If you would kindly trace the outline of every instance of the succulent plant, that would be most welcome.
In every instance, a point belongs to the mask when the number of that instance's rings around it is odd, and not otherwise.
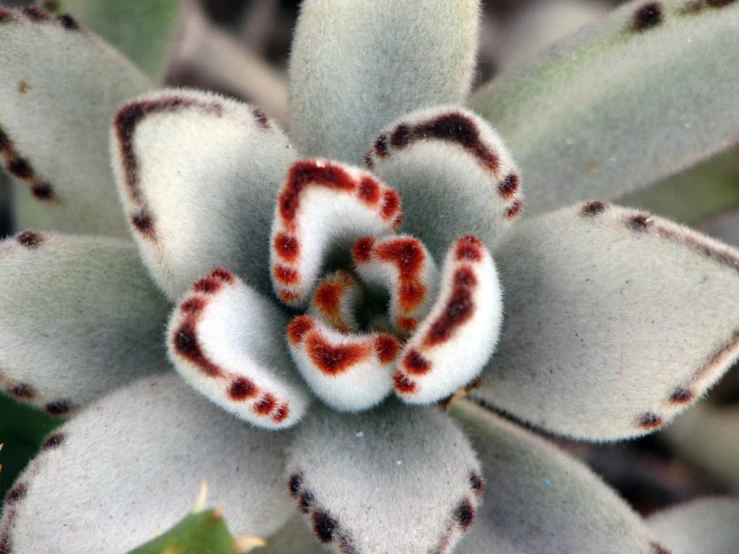
[[[705,393],[739,356],[739,251],[707,236],[639,209],[618,207],[610,200],[645,186],[736,141],[739,110],[736,101],[737,3],[729,1],[630,2],[523,68],[504,75],[469,98],[478,36],[479,0],[304,0],[290,65],[290,139],[261,108],[203,91],[157,88],[138,68],[72,18],[34,8],[0,11],[0,152],[9,175],[23,181],[63,233],[27,229],[0,243],[0,383],[5,393],[56,416],[74,416],[46,439],[41,451],[7,494],[0,528],[0,553],[121,553],[177,525],[204,478],[235,534],[268,537],[270,552],[319,552],[320,543],[345,554],[522,552],[719,553],[736,544],[737,500],[707,500],[643,520],[584,466],[530,431],[527,425],[579,440],[600,441],[632,438],[659,429]],[[149,551],[176,552],[185,531],[206,521],[209,512],[190,517]],[[223,534],[209,548],[222,553],[234,546]]]

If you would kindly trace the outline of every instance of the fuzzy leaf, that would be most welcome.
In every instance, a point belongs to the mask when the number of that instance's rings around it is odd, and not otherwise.
[[[451,414],[468,426],[483,464],[483,471],[487,481],[477,524],[455,550],[455,554],[518,554],[522,553],[615,554],[661,554],[639,517],[609,488],[584,466],[541,438],[466,401],[452,403]]]
[[[286,522],[292,512],[283,477],[284,451],[291,437],[289,432],[273,433],[245,425],[193,391],[174,372],[141,379],[100,400],[59,429],[48,438],[41,452],[9,492],[0,526],[0,536],[9,531],[9,550],[16,554],[44,552],[56,554],[119,554],[157,536],[161,531],[173,527],[190,506],[204,480],[209,481],[209,501],[226,507],[225,520],[235,535],[267,536]]]
[[[707,498],[676,506],[652,515],[647,521],[650,528],[666,547],[671,554],[736,554],[739,543],[739,498]]]
[[[305,0],[302,5],[290,61],[290,130],[297,147],[303,156],[323,156],[358,165],[371,143],[382,128],[409,111],[438,104],[462,102],[469,89],[474,70],[477,39],[479,0],[422,0],[414,2],[398,2],[394,0],[374,0],[370,3],[351,0]]]
[[[52,215],[59,230],[127,236],[110,168],[108,148],[108,127],[115,110],[127,99],[146,90],[151,85],[146,77],[118,53],[67,16],[52,17],[38,8],[29,8],[23,12],[0,9],[0,154],[9,173],[26,182],[35,197]]]
[[[680,457],[722,479],[739,484],[739,408],[735,406],[713,407],[706,402],[693,407],[675,421],[661,433],[662,437]]]
[[[161,77],[174,33],[179,11],[183,4],[182,0],[138,0],[134,2],[122,2],[118,0],[55,0],[57,7],[55,11],[61,13],[68,12],[122,52],[140,68],[153,78]]]
[[[336,552],[354,552],[361,554],[380,552],[400,552],[411,554],[448,551],[473,522],[478,500],[471,485],[471,476],[479,476],[479,465],[465,436],[447,416],[435,408],[408,408],[394,400],[377,409],[355,415],[346,415],[318,409],[307,418],[288,455],[289,487],[295,501],[320,542],[329,546]]]
[[[123,106],[115,117],[111,147],[117,183],[131,229],[146,263],[160,286],[175,301],[200,277],[217,267],[223,267],[240,275],[261,292],[271,291],[269,268],[270,227],[276,194],[295,155],[286,137],[260,109],[210,93],[182,90],[165,90],[141,97]]]
[[[616,197],[678,171],[722,149],[739,139],[739,105],[736,101],[736,60],[739,56],[739,41],[735,40],[739,21],[739,4],[729,1],[664,0],[660,3],[637,0],[628,3],[544,54],[532,67],[503,75],[481,90],[471,101],[471,107],[496,126],[518,161],[527,184],[527,197],[530,210],[537,213],[589,197]]]
[[[170,319],[168,333],[170,358],[181,375],[202,394],[224,409],[253,424],[272,429],[292,426],[300,420],[310,403],[311,394],[295,372],[285,345],[285,331],[289,318],[274,298],[265,297],[225,270],[218,269],[194,284],[191,293],[184,298]]]
[[[695,400],[727,370],[739,354],[739,252],[701,234],[645,213],[595,201],[570,207],[524,222],[511,231],[495,255],[505,295],[506,316],[497,352],[483,374],[482,388],[472,395],[529,423],[566,435],[585,439],[608,440],[639,435],[662,426]]]
[[[440,259],[455,240],[466,233],[480,237],[492,248],[523,208],[519,172],[500,136],[483,120],[467,110],[448,106],[422,110],[405,116],[385,129],[375,141],[364,162],[378,176],[397,190],[404,202],[404,230],[420,237],[436,259]]]
[[[86,403],[136,377],[147,373],[152,364],[165,363],[165,352],[161,337],[169,307],[165,300],[150,280],[140,262],[134,244],[120,239],[60,235],[26,231],[0,243],[0,385],[7,394],[41,407],[53,415],[62,415],[72,408]]]

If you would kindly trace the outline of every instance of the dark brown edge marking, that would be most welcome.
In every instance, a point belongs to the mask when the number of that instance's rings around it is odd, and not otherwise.
[[[136,230],[143,236],[154,241],[156,236],[153,217],[150,212],[146,207],[142,207],[131,216],[131,223]]]
[[[599,200],[595,200],[586,203],[582,206],[581,215],[590,217],[598,215],[602,213],[606,210],[607,206],[605,202]]]
[[[37,6],[24,6],[21,11],[24,16],[29,20],[35,22],[44,22],[52,20],[52,15],[42,8]]]
[[[50,415],[58,417],[64,416],[68,414],[72,411],[73,407],[72,403],[68,401],[63,399],[59,399],[48,403],[44,406],[44,410]]]
[[[644,430],[653,430],[663,426],[665,422],[663,418],[659,415],[651,412],[647,412],[638,417],[637,421],[637,425]]]
[[[256,122],[259,127],[265,130],[269,130],[272,126],[269,118],[263,109],[259,107],[252,107],[252,114]]]
[[[647,2],[639,7],[633,14],[631,25],[632,29],[637,32],[645,31],[658,26],[664,21],[664,14],[662,5],[658,2]]]
[[[733,336],[725,343],[716,349],[696,372],[690,382],[695,383],[700,380],[706,375],[712,372],[717,366],[722,365],[728,360],[735,358],[739,352],[739,329],[733,332]]]
[[[27,495],[28,491],[28,485],[22,481],[17,483],[7,491],[5,498],[5,504],[9,506],[16,505],[24,500]]]
[[[31,194],[38,200],[59,203],[52,186],[46,181],[39,178],[28,159],[23,157],[19,154],[7,133],[0,127],[0,152],[6,171],[14,177],[28,184]]]
[[[696,394],[688,388],[680,387],[675,389],[670,397],[669,402],[676,405],[689,404],[696,398]]]
[[[44,241],[44,236],[40,233],[36,231],[32,230],[26,230],[21,232],[16,235],[16,240],[19,244],[25,248],[34,249],[39,247]]]
[[[61,432],[55,432],[48,436],[45,440],[42,445],[42,450],[45,451],[54,450],[61,446],[66,440],[66,435]]]
[[[663,545],[658,542],[654,541],[650,543],[650,547],[652,550],[652,554],[672,554],[671,550],[670,550]]]
[[[34,387],[28,384],[24,383],[20,383],[11,387],[7,392],[11,396],[19,400],[28,401],[32,400],[36,395],[36,391]]]
[[[148,115],[166,113],[177,113],[185,109],[196,108],[210,115],[222,117],[224,108],[221,102],[213,101],[207,102],[199,99],[173,95],[168,95],[161,98],[136,100],[126,104],[118,111],[114,119],[114,128],[124,174],[124,180],[130,196],[133,201],[138,202],[142,201],[139,185],[139,168],[138,161],[134,148],[134,139],[136,128]]]

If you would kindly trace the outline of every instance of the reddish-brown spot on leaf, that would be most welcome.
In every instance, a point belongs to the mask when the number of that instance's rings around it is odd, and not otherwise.
[[[356,189],[357,184],[348,172],[338,165],[313,160],[296,161],[290,168],[286,183],[278,198],[279,211],[284,223],[288,227],[292,227],[300,206],[300,197],[307,186],[318,186],[336,190],[352,191]]]
[[[191,316],[189,316],[180,326],[173,336],[173,344],[176,352],[181,356],[200,368],[207,375],[214,378],[223,376],[223,370],[207,358],[203,352],[196,335],[195,326]]]
[[[303,491],[305,492],[301,493],[298,499],[298,508],[301,513],[308,514],[313,506],[315,502],[315,498],[312,492],[308,491]]]
[[[19,179],[28,181],[34,179],[34,172],[29,162],[24,158],[17,156],[8,159],[6,169],[10,174]]]
[[[174,96],[167,96],[152,100],[137,100],[124,105],[117,113],[114,120],[114,127],[125,177],[125,182],[130,195],[136,201],[140,201],[139,178],[139,167],[133,144],[136,128],[147,116],[157,113],[176,113],[189,108],[196,108],[208,114],[221,118],[223,111],[223,106],[217,102],[205,102],[198,99]]]
[[[371,206],[375,206],[380,201],[381,195],[381,186],[378,181],[368,176],[364,176],[360,181],[359,190],[359,197],[362,201]]]
[[[401,149],[415,142],[432,139],[445,141],[459,145],[472,155],[487,169],[494,173],[498,172],[500,164],[499,156],[482,140],[480,131],[475,121],[462,113],[453,111],[415,125],[401,124],[392,132],[390,144],[397,149]]]
[[[31,20],[35,22],[40,22],[47,21],[51,19],[51,15],[40,7],[32,6],[27,6],[22,9],[23,14]]]
[[[30,230],[26,230],[18,234],[16,238],[17,241],[21,246],[32,249],[37,247],[43,242],[44,238],[41,234],[35,231]]]
[[[25,400],[30,400],[35,397],[36,393],[35,389],[30,385],[21,383],[12,387],[8,390],[8,394],[18,399]]]
[[[629,218],[629,224],[631,228],[637,231],[643,231],[647,230],[653,221],[653,217],[650,215],[639,214]]]
[[[388,139],[387,135],[383,133],[379,135],[374,144],[374,151],[378,157],[383,158],[388,155]]]
[[[142,208],[135,213],[131,218],[132,223],[139,233],[150,238],[153,238],[154,234],[153,218],[149,212]]]
[[[6,495],[5,500],[6,505],[13,505],[18,503],[22,501],[27,495],[28,489],[26,484],[22,482],[18,483],[8,491]]]
[[[407,332],[411,332],[415,330],[418,324],[418,320],[416,318],[400,316],[397,316],[394,321],[396,328],[400,329]]]
[[[428,347],[435,346],[450,340],[456,330],[473,316],[475,308],[473,296],[473,291],[478,282],[471,269],[467,267],[461,267],[456,270],[453,279],[453,289],[441,315],[434,321],[424,339],[423,344]]]
[[[67,437],[62,433],[53,433],[47,437],[42,446],[42,450],[47,451],[56,449],[64,443]]]
[[[308,315],[299,315],[294,318],[287,327],[288,340],[294,345],[300,344],[304,339],[306,334],[312,330],[315,326],[315,323],[312,317]]]
[[[261,128],[266,130],[271,128],[271,124],[269,119],[267,115],[264,110],[258,107],[252,107],[252,113],[257,123]]]
[[[476,496],[480,497],[484,494],[485,488],[485,480],[481,474],[477,472],[472,471],[469,476],[470,487],[472,488],[473,492]]]
[[[663,10],[661,4],[658,2],[648,2],[637,9],[632,18],[632,26],[635,31],[643,31],[660,25],[663,21]]]
[[[48,403],[44,408],[47,413],[54,416],[62,416],[66,414],[71,410],[71,406],[69,402],[65,400],[59,400]]]
[[[597,201],[591,201],[584,204],[581,210],[581,214],[584,216],[594,216],[603,213],[606,209],[606,205],[604,202],[595,200]]]
[[[414,238],[403,237],[387,239],[375,247],[375,257],[380,261],[391,264],[398,270],[399,281],[397,290],[399,307],[402,312],[410,312],[423,303],[427,293],[427,288],[420,278],[427,259],[421,242]]]
[[[662,417],[656,414],[652,413],[646,413],[638,418],[638,424],[642,429],[649,430],[655,429],[660,427],[665,423]]]
[[[307,338],[307,352],[312,362],[322,373],[332,376],[338,375],[347,371],[352,367],[369,359],[373,351],[373,344],[369,341],[357,344],[332,345],[319,333],[311,333]]]
[[[299,494],[302,487],[303,481],[303,477],[301,473],[295,473],[290,476],[288,483],[288,490],[291,496],[294,498]]]
[[[289,291],[283,290],[278,291],[278,296],[286,303],[292,303],[297,301],[301,299],[301,296],[297,293]]]
[[[255,384],[250,379],[243,377],[238,377],[232,381],[228,394],[231,399],[237,402],[241,402],[253,397],[257,394],[258,390]]]
[[[388,189],[384,191],[381,211],[381,215],[385,220],[389,220],[395,218],[400,210],[401,201],[399,194],[394,190]]]
[[[72,31],[80,31],[80,26],[78,22],[71,15],[67,14],[61,14],[56,18],[59,23],[66,29]]]
[[[504,215],[506,219],[511,219],[515,217],[520,214],[523,208],[523,201],[517,199],[506,209]]]
[[[467,531],[474,522],[476,514],[475,508],[470,501],[465,499],[457,507],[454,512],[453,517],[454,520],[463,531]]]
[[[264,416],[268,415],[272,413],[276,406],[277,401],[274,395],[270,393],[266,393],[254,406],[254,412],[260,415]]]
[[[670,397],[670,402],[674,404],[686,404],[691,402],[695,399],[696,395],[690,390],[686,388],[678,387],[673,393]]]
[[[195,282],[192,289],[196,292],[200,292],[210,294],[217,292],[222,286],[222,281],[221,281],[210,276],[207,276]]]
[[[330,543],[333,539],[338,526],[337,523],[327,512],[320,510],[318,510],[313,513],[313,529],[316,536],[321,543]]]
[[[38,182],[31,185],[30,189],[32,194],[37,200],[44,201],[56,201],[56,196],[51,185],[45,182]]]
[[[275,280],[284,285],[297,285],[301,280],[300,275],[298,271],[289,267],[279,264],[273,265],[273,273]]]
[[[376,242],[376,239],[372,237],[364,237],[357,240],[352,247],[352,256],[356,264],[357,263],[366,263],[370,261],[372,257],[372,253]]]
[[[181,304],[180,309],[185,313],[194,315],[200,313],[204,309],[206,304],[206,300],[202,297],[192,297]]]
[[[379,334],[375,340],[375,348],[379,359],[382,364],[388,364],[395,360],[400,350],[400,345],[397,339],[387,334]]]
[[[518,190],[520,185],[520,179],[518,175],[514,173],[510,173],[502,180],[498,186],[498,191],[501,197],[507,200],[512,198]]]
[[[272,416],[272,420],[276,423],[281,423],[286,420],[289,416],[290,412],[289,405],[287,404],[283,404],[278,408]]]
[[[471,235],[466,235],[457,240],[455,248],[455,259],[458,261],[466,260],[476,262],[482,261],[484,254],[484,245],[482,241]]]
[[[278,233],[275,237],[273,242],[276,253],[282,259],[288,262],[294,262],[300,256],[300,244],[298,238],[282,233]]]
[[[393,377],[394,383],[396,390],[402,394],[410,394],[416,392],[416,384],[409,379],[409,378],[399,370],[395,372]]]
[[[431,365],[429,361],[423,357],[421,353],[418,350],[412,349],[403,357],[403,366],[407,373],[414,375],[422,375],[430,371]]]

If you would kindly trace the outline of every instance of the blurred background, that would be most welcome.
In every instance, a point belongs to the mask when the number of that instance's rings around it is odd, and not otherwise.
[[[639,512],[645,515],[668,505],[708,494],[739,493],[739,372],[735,367],[702,403],[687,412],[665,430],[645,438],[615,445],[590,445],[549,437],[553,441],[590,465]],[[286,98],[285,77],[292,32],[299,8],[300,0],[202,0],[187,2],[171,41],[167,40],[168,60],[162,79],[168,85],[208,89],[262,105],[274,118],[285,122]],[[595,20],[621,2],[581,0],[485,0],[476,83],[482,84],[501,72],[521,64],[556,41]],[[735,147],[681,174],[669,178],[648,190],[620,199],[623,204],[644,207],[659,214],[700,229],[739,246],[739,150]],[[38,447],[42,438],[61,422],[0,395],[0,492],[0,499]],[[19,229],[10,212],[24,209],[23,188],[14,186],[0,169],[0,233],[4,237]],[[41,2],[50,10],[65,9],[64,0]],[[33,2],[0,1],[0,5],[23,6]],[[75,1],[75,5],[93,4],[95,0]],[[141,1],[143,12],[151,3]],[[22,220],[34,222],[32,213]],[[140,48],[149,47],[143,38]]]

